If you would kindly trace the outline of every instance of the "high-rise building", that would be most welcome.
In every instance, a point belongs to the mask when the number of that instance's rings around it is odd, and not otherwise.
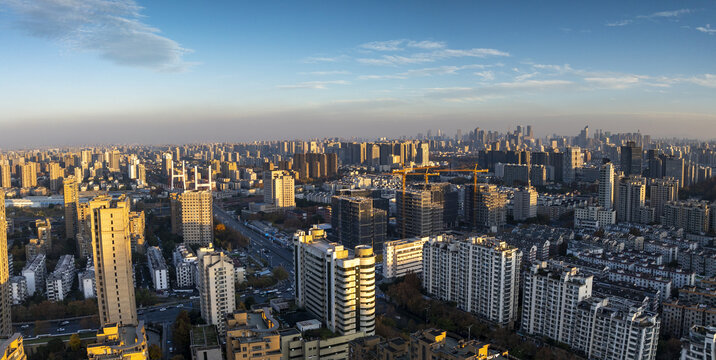
[[[377,249],[381,249],[386,237],[387,225],[387,216],[385,210],[374,208],[372,199],[363,197],[337,196],[332,197],[332,212],[331,221],[334,240],[349,248],[361,245],[369,245]]]
[[[617,194],[617,221],[622,222],[631,222],[638,223],[641,221],[640,214],[640,210],[645,204],[645,197],[646,189],[645,180],[640,177],[634,177],[630,178],[624,178],[619,182]]]
[[[614,191],[615,187],[614,170],[613,164],[609,162],[602,165],[599,170],[598,199],[598,205],[606,210],[611,210],[614,205]]]
[[[327,328],[342,335],[362,332],[369,336],[375,334],[375,256],[371,247],[366,245],[356,246],[352,254],[340,244],[327,242],[324,231],[314,227],[307,232],[299,231],[294,235],[294,268],[296,305],[305,309],[325,324]]]
[[[69,293],[71,289],[74,279],[76,273],[74,257],[71,255],[62,255],[59,260],[54,271],[46,278],[46,288],[48,300],[57,302],[64,300]]]
[[[541,262],[533,265],[524,275],[521,331],[530,334],[543,336],[565,344],[573,344],[573,338],[577,307],[582,300],[591,297],[593,277],[579,274],[579,268],[564,266],[548,266],[546,262]]]
[[[523,221],[537,216],[537,202],[538,194],[536,190],[530,186],[526,188],[521,188],[515,191],[514,190],[513,205],[513,219],[516,221]]]
[[[81,258],[90,258],[93,256],[92,243],[92,216],[96,208],[109,207],[112,199],[110,196],[104,195],[99,195],[86,202],[79,203],[77,209],[77,228],[76,241],[78,252]]]
[[[11,308],[12,302],[10,297],[11,293],[10,288],[10,273],[8,257],[7,228],[7,222],[5,204],[5,194],[3,190],[0,190],[0,277],[0,337],[7,337],[11,335],[13,331],[11,319]]]
[[[472,229],[498,229],[505,225],[507,210],[506,208],[507,198],[506,194],[500,192],[495,185],[478,184],[476,189],[473,184],[466,186],[464,194],[465,198],[464,203],[465,219]]]
[[[201,316],[208,324],[217,326],[220,334],[225,334],[225,327],[224,316],[231,313],[236,309],[235,296],[234,268],[232,259],[224,253],[219,251],[215,251],[211,243],[206,247],[202,247],[197,251],[198,265],[197,285],[199,292]]]
[[[576,169],[582,167],[582,162],[581,149],[578,147],[569,147],[565,149],[563,161],[563,165],[562,169],[563,173],[562,177],[562,181],[566,183],[570,183],[575,181],[576,177]]]
[[[699,202],[695,201],[673,201],[665,204],[662,219],[662,224],[667,227],[672,227],[680,229],[693,233],[707,233],[710,227],[710,207],[708,203],[704,201]]]
[[[184,243],[205,246],[213,242],[213,200],[211,191],[207,190],[192,190],[185,191],[178,197],[181,204],[181,226]]]
[[[461,239],[449,237],[432,237],[423,247],[423,286],[431,296],[440,300],[456,302],[460,309],[480,315],[493,322],[505,326],[512,326],[517,316],[519,288],[519,272],[522,254],[518,249],[494,238],[484,236]]]
[[[716,327],[712,326],[693,326],[690,330],[688,337],[682,340],[681,360],[699,360],[716,359]]]
[[[145,247],[145,216],[144,211],[129,212],[130,237],[131,241],[132,251],[140,253],[144,253]]]
[[[269,171],[264,172],[264,201],[266,204],[273,205],[276,209],[291,208],[295,207],[294,183],[295,181],[293,176],[287,171],[281,170]]]
[[[63,182],[64,170],[60,166],[60,164],[52,161],[49,165],[49,169],[50,191],[58,191]]]
[[[131,252],[131,245],[129,219],[130,202],[127,196],[123,195],[112,201],[106,206],[95,208],[90,216],[91,222],[90,226],[100,320],[101,325],[116,324],[121,326],[130,325],[137,325],[137,316]]]
[[[663,178],[659,179],[654,179],[650,187],[650,196],[649,207],[654,208],[656,221],[661,221],[661,218],[665,205],[669,202],[678,200],[678,194],[679,184],[678,180],[671,178]]]
[[[444,195],[441,190],[437,189],[425,188],[427,189],[407,189],[403,192],[396,192],[397,230],[405,237],[423,237],[441,233],[444,229],[444,224],[443,219],[445,202],[444,201]]]
[[[32,162],[19,166],[20,176],[20,188],[31,188],[37,186],[37,164]]]
[[[173,262],[175,270],[177,287],[184,288],[193,287],[195,283],[198,261],[197,257],[190,248],[180,243],[175,249],[173,256]]]
[[[177,235],[182,235],[182,212],[181,193],[177,192],[169,192],[170,206],[171,228],[171,233]]]
[[[634,175],[639,176],[642,174],[642,148],[636,145],[634,141],[629,141],[625,146],[621,146],[621,150],[620,165],[623,172],[625,176],[630,176]]]
[[[42,294],[45,287],[46,267],[46,254],[40,253],[29,259],[22,271],[22,276],[24,276],[26,280],[28,294],[33,296],[36,292]]]
[[[428,241],[428,237],[419,238],[419,237],[404,239],[385,242],[383,246],[383,276],[387,279],[406,276],[409,272],[417,274],[422,272],[422,256],[424,244]]]
[[[7,189],[11,188],[11,176],[12,170],[9,164],[5,163],[6,164],[0,164],[0,188]]]
[[[65,229],[65,238],[72,239],[76,239],[77,232],[79,231],[78,222],[79,191],[79,186],[74,176],[70,176],[63,179],[64,189],[63,188],[64,205]],[[80,256],[86,257],[88,255],[86,254]]]
[[[27,356],[25,352],[23,342],[23,338],[21,333],[14,333],[14,334],[2,337],[8,337],[7,339],[1,340],[0,349],[0,359],[5,360],[26,360]]]
[[[679,181],[679,186],[682,187],[686,186],[686,174],[685,163],[683,158],[668,157],[663,160],[663,176],[673,178]]]

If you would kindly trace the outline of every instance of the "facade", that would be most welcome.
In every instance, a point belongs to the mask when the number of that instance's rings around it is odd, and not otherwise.
[[[234,268],[232,260],[227,255],[222,252],[214,251],[213,247],[210,243],[209,247],[200,248],[197,254],[198,262],[198,267],[197,286],[199,290],[200,302],[200,308],[202,317],[209,325],[216,325],[221,335],[225,334],[224,323],[224,315],[231,313],[235,310],[235,293]]]
[[[23,302],[28,296],[27,288],[27,284],[26,280],[24,276],[12,276],[10,279],[10,289],[12,304],[17,305]]]
[[[684,339],[682,339],[682,345],[681,360],[701,360],[716,359],[716,327],[712,326],[695,326],[690,329],[688,336]]]
[[[8,254],[7,231],[7,222],[5,204],[5,194],[3,190],[0,190],[0,278],[0,336],[4,337],[12,335],[11,308],[12,299],[10,297],[10,278],[9,257],[4,254]]]
[[[448,237],[432,237],[425,245],[423,251],[423,286],[432,297],[444,301],[454,301],[462,310],[474,313],[502,326],[512,326],[517,316],[519,289],[519,272],[522,254],[518,249],[494,238],[482,236],[459,239]]]
[[[626,178],[621,180],[618,186],[617,197],[617,221],[622,222],[627,222],[640,223],[640,210],[645,204],[645,194],[646,190],[645,179],[638,177]]]
[[[662,304],[662,332],[678,338],[688,335],[690,329],[694,326],[708,326],[716,323],[716,307],[710,306],[706,304],[693,303],[679,299],[673,299]]]
[[[352,254],[340,244],[327,242],[324,231],[315,227],[306,232],[298,231],[294,236],[294,267],[296,304],[314,315],[332,331],[342,335],[361,332],[370,335],[375,334],[375,256],[371,247],[364,245],[357,246]]]
[[[30,162],[23,165],[18,166],[20,181],[21,188],[32,188],[37,186],[37,163]]]
[[[153,247],[148,247],[147,254],[148,265],[154,288],[155,291],[160,291],[167,290],[169,286],[168,270],[160,248],[155,246]]]
[[[502,354],[489,350],[489,344],[480,342],[476,340],[465,340],[452,338],[448,336],[446,331],[432,328],[419,331],[410,335],[410,339],[407,356],[404,358],[415,359],[456,360],[500,360],[507,359],[507,353]]]
[[[132,250],[139,253],[144,253],[145,243],[145,215],[143,211],[137,212],[130,212],[129,215],[130,237],[131,242]]]
[[[211,191],[207,190],[192,190],[183,192],[180,196],[181,208],[181,226],[184,244],[205,246],[213,242],[213,200]]]
[[[662,219],[663,226],[679,228],[692,233],[707,233],[710,227],[710,209],[709,204],[705,202],[689,201],[675,201],[671,202],[667,202],[664,208]]]
[[[506,186],[529,186],[530,182],[529,171],[530,170],[529,165],[525,164],[505,164],[503,169],[504,173],[503,177],[503,181]]]
[[[36,228],[37,232],[37,237],[44,245],[46,249],[52,249],[52,240],[51,223],[49,218],[45,219],[39,219],[35,221]]]
[[[650,201],[649,206],[655,210],[655,219],[660,222],[664,211],[665,204],[678,200],[678,196],[679,184],[678,180],[671,178],[664,178],[660,179],[654,179],[650,187]]]
[[[582,167],[582,158],[581,149],[578,147],[566,147],[564,154],[562,172],[563,170],[562,181],[568,183],[574,182],[576,178],[576,173],[577,169]]]
[[[402,277],[409,273],[422,273],[423,251],[423,247],[429,238],[425,237],[422,238],[417,237],[413,238],[390,241],[383,244],[383,276],[386,278],[395,278]]]
[[[642,149],[640,146],[636,146],[635,142],[629,141],[625,146],[621,146],[621,150],[620,165],[622,170],[626,176],[641,175],[642,161]]]
[[[537,216],[537,203],[538,193],[534,188],[530,187],[528,188],[522,188],[514,192],[513,205],[513,219],[516,221],[523,221]]]
[[[211,325],[199,325],[192,328],[190,332],[190,349],[192,357],[192,360],[223,360],[224,358],[222,352],[221,346],[215,326]]]
[[[29,261],[26,264],[22,271],[22,276],[24,276],[26,280],[28,294],[31,296],[37,292],[42,293],[45,286],[46,266],[46,258],[45,254],[38,254]]]
[[[8,189],[11,188],[11,168],[9,164],[7,163],[4,164],[0,163],[0,188],[4,189]]]
[[[275,171],[268,171],[264,172],[264,202],[267,204],[272,205],[277,209],[291,208],[295,207],[294,183],[295,181],[293,176],[288,171],[282,170]]]
[[[614,167],[612,163],[606,163],[601,166],[599,170],[598,187],[598,204],[605,209],[610,210],[614,207],[614,191],[615,187],[614,174]]]
[[[82,292],[85,299],[94,298],[96,297],[96,284],[94,268],[90,263],[84,271],[78,273],[79,289]]]
[[[190,248],[180,243],[175,249],[173,256],[173,263],[176,274],[177,287],[182,288],[189,288],[194,286],[196,282],[197,270],[197,265],[198,261],[197,257]]]
[[[575,228],[586,228],[596,230],[616,223],[616,211],[603,208],[599,206],[590,206],[586,207],[581,207],[575,208],[574,215],[574,224]]]
[[[266,308],[249,311],[238,311],[227,315],[225,327],[226,329],[226,352],[228,360],[256,359],[267,360],[282,360],[281,337],[278,331],[279,325],[278,321],[273,318],[270,310]]]
[[[498,191],[496,185],[478,184],[476,189],[473,184],[466,186],[464,194],[465,198],[464,203],[465,218],[472,229],[489,229],[491,230],[500,228],[505,225],[507,212],[506,208],[507,198],[505,194]]]
[[[96,343],[87,345],[87,351],[88,359],[93,360],[145,360],[149,359],[148,346],[144,322],[140,321],[137,326],[131,325],[119,326],[116,324],[108,324],[99,329],[97,333]]]
[[[333,239],[347,247],[354,247],[360,245],[368,245],[380,249],[385,240],[387,229],[387,215],[385,211],[381,209],[373,208],[373,199],[361,197],[335,196],[332,199],[332,215],[331,220],[333,235]]]
[[[110,206],[112,200],[111,196],[101,195],[93,198],[87,202],[79,203],[77,209],[77,223],[78,231],[76,238],[77,248],[81,258],[92,258],[93,256],[92,240],[93,236],[92,227],[92,217],[96,209]]]
[[[440,190],[424,189],[407,189],[403,192],[396,192],[396,210],[397,228],[399,233],[403,234],[403,237],[423,237],[437,234],[443,231],[444,227],[443,219],[444,211],[444,199],[443,194]]]
[[[76,273],[74,256],[70,255],[62,255],[59,260],[54,271],[46,278],[46,288],[48,300],[57,302],[64,300],[71,290],[74,279]]]
[[[20,333],[16,333],[6,339],[2,340],[0,347],[0,360],[26,360],[27,358],[26,354],[24,350],[23,338]]]
[[[91,233],[95,273],[96,293],[98,300],[100,323],[104,326],[110,324],[116,324],[120,326],[137,326],[137,318],[131,249],[131,244],[128,213],[130,204],[129,199],[125,195],[121,195],[118,199],[114,200],[107,206],[94,209],[91,215]]]
[[[65,220],[65,238],[74,238],[79,230],[78,225],[79,188],[79,184],[74,176],[69,176],[63,179],[64,216]],[[82,257],[86,257],[87,254],[81,254]]]
[[[61,168],[59,163],[52,162],[48,164],[49,168],[49,172],[50,188],[51,191],[58,191],[61,185],[62,185],[62,181],[64,176],[64,169]]]

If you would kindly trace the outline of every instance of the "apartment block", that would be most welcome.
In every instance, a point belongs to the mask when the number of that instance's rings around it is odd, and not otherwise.
[[[505,225],[507,212],[506,206],[507,200],[506,194],[500,192],[495,185],[478,184],[476,188],[473,184],[465,187],[464,196],[464,216],[467,223],[474,229],[488,229],[492,230],[501,228]]]
[[[404,237],[423,237],[438,234],[444,230],[444,224],[443,220],[444,210],[444,201],[443,194],[438,190],[424,189],[407,189],[402,192],[400,191],[396,192],[396,207],[397,231]]]
[[[200,294],[200,308],[202,317],[208,324],[216,325],[221,335],[225,334],[224,321],[224,315],[232,313],[235,309],[235,293],[234,268],[232,260],[225,253],[215,250],[210,243],[208,247],[200,248],[197,254],[198,266],[197,286]]]
[[[374,208],[372,199],[364,197],[334,196],[332,199],[332,213],[331,222],[332,226],[333,240],[342,244],[347,247],[354,247],[360,245],[369,245],[377,249],[381,249],[386,237],[387,227],[387,214],[383,209]]]
[[[276,171],[266,171],[263,176],[264,188],[264,202],[268,205],[272,205],[276,209],[295,208],[294,182],[295,182],[293,175],[287,171],[281,170]]]
[[[192,190],[183,192],[180,196],[181,208],[181,226],[184,244],[205,246],[213,242],[213,200],[211,191],[205,190]]]
[[[74,279],[76,273],[74,257],[73,255],[62,255],[59,260],[54,271],[46,278],[46,288],[48,300],[57,302],[64,300],[71,290]]]
[[[30,296],[34,295],[37,292],[42,294],[45,286],[46,266],[46,258],[45,254],[38,254],[27,262],[22,271],[22,276],[25,277],[27,285],[27,291]]]
[[[5,192],[0,189],[0,336],[10,336],[12,333],[11,310],[10,285],[11,287],[10,278],[10,255],[5,256],[8,252],[7,229],[8,231],[5,203]]]
[[[179,244],[175,249],[173,256],[173,263],[176,274],[177,287],[182,288],[189,288],[194,286],[196,282],[198,260],[197,257],[191,249],[185,245]]]
[[[11,276],[10,279],[10,293],[12,304],[15,305],[21,304],[28,296],[27,287],[27,282],[25,276]]]
[[[716,327],[712,326],[694,326],[689,331],[689,335],[682,340],[681,360],[701,360],[716,359]]]
[[[161,251],[159,247],[154,246],[147,249],[147,254],[148,266],[152,280],[153,286],[155,291],[160,291],[167,290],[169,286],[168,269]]]
[[[710,207],[708,203],[704,201],[700,202],[694,201],[672,201],[664,204],[663,215],[661,219],[662,225],[669,227],[679,228],[691,233],[706,233],[710,228]]]
[[[79,190],[79,184],[74,176],[69,176],[63,179],[63,191],[64,209],[65,231],[65,237],[74,239],[79,230],[78,223]],[[80,250],[80,257],[86,257],[89,253],[82,253]]]
[[[402,277],[409,273],[422,273],[423,255],[423,247],[430,237],[413,237],[415,238],[404,239],[385,242],[383,246],[383,275],[386,279]]]
[[[535,218],[537,215],[537,203],[538,193],[534,188],[530,187],[526,188],[521,188],[515,191],[514,190],[513,203],[513,219],[516,221],[524,221],[531,218]]]
[[[115,324],[106,325],[99,329],[97,333],[96,342],[87,345],[87,355],[89,360],[144,360],[149,359],[148,345],[144,322],[140,320],[137,325],[126,325],[122,326]]]

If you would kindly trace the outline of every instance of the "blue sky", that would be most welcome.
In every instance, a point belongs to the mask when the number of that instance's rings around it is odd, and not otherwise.
[[[457,128],[509,129],[519,124],[532,124],[538,134],[572,134],[585,125],[616,131],[640,131],[657,136],[716,138],[716,1],[481,2],[469,1],[284,1],[213,1],[206,4],[186,1],[72,0],[0,0],[0,119],[0,147],[109,142],[147,142],[232,141],[323,136],[368,137],[408,135],[438,127],[451,134]]]

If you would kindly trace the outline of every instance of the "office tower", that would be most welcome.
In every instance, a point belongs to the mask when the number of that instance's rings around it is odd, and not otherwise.
[[[440,300],[456,302],[460,309],[477,314],[501,326],[512,326],[517,316],[519,285],[519,273],[522,254],[518,249],[494,238],[481,236],[461,239],[446,237],[432,237],[423,247],[423,286],[431,296]]]
[[[11,187],[11,173],[12,171],[10,166],[7,162],[3,164],[0,164],[0,188],[7,189]]]
[[[537,216],[537,203],[538,193],[533,187],[526,187],[514,191],[513,204],[513,219],[516,221],[523,221]]]
[[[29,259],[22,271],[22,276],[25,277],[29,296],[37,293],[42,294],[45,286],[46,268],[46,258],[45,254],[40,253]]]
[[[143,210],[138,212],[130,212],[129,217],[130,235],[132,251],[140,253],[144,253],[145,247],[145,215]]]
[[[697,326],[692,327],[689,331],[688,337],[682,339],[682,343],[681,360],[699,360],[716,359],[716,327],[712,326]]]
[[[407,189],[402,192],[396,192],[397,229],[403,238],[410,237],[423,237],[433,235],[442,232],[444,229],[443,214],[444,216],[444,194],[438,189],[426,188],[428,189]]]
[[[181,226],[184,243],[205,246],[213,242],[213,200],[211,191],[207,190],[191,190],[189,191],[184,191],[179,197],[181,204]]]
[[[74,257],[71,255],[62,255],[59,260],[53,272],[46,278],[46,291],[48,300],[58,302],[64,300],[69,293],[71,289],[74,279],[76,273]]]
[[[7,231],[7,222],[5,204],[5,194],[3,190],[0,190],[0,254],[3,256],[0,256],[0,337],[7,337],[12,334],[11,311],[10,286],[10,279],[9,258],[4,254],[8,254]]]
[[[621,146],[621,150],[620,165],[623,172],[625,176],[630,176],[635,175],[640,176],[642,172],[642,148],[636,145],[634,141],[629,141],[625,146]]]
[[[710,208],[708,203],[704,201],[674,201],[665,203],[662,219],[662,225],[679,229],[683,229],[688,232],[697,234],[709,232],[710,224]]]
[[[524,275],[522,315],[521,324],[521,331],[534,335],[543,336],[564,344],[573,344],[573,339],[576,314],[578,303],[587,298],[591,297],[593,277],[579,274],[579,268],[564,266],[557,264],[549,267],[545,261],[533,265]]]
[[[627,178],[623,179],[619,182],[617,194],[617,221],[622,222],[629,222],[640,223],[640,210],[645,204],[645,197],[646,187],[644,179],[640,177],[636,177],[632,178]]]
[[[517,164],[504,164],[504,170],[503,181],[506,186],[527,186],[530,184],[529,169],[529,165]]]
[[[505,225],[507,212],[506,208],[507,198],[506,194],[499,192],[496,185],[478,184],[476,189],[474,185],[466,185],[464,193],[465,198],[464,203],[465,218],[472,229],[488,229],[493,230],[498,229]]]
[[[108,162],[107,167],[110,172],[119,172],[120,170],[120,161],[121,155],[119,151],[115,150],[112,151],[108,153]]]
[[[115,324],[111,324],[103,325],[97,332],[96,343],[87,344],[87,355],[89,360],[144,360],[149,359],[148,343],[144,323],[144,321],[140,321],[136,324],[127,325]]]
[[[295,207],[294,185],[294,178],[289,172],[281,170],[276,171],[270,171],[264,172],[263,178],[264,186],[264,202],[269,205],[273,205],[276,209],[293,208]]]
[[[663,164],[663,176],[673,178],[679,181],[679,186],[682,187],[686,186],[686,182],[685,165],[684,159],[680,158],[669,157],[664,159]]]
[[[615,183],[614,176],[614,169],[613,164],[609,162],[602,165],[599,170],[598,197],[598,202],[599,206],[607,210],[611,210],[613,208]]]
[[[49,170],[50,190],[54,192],[55,191],[59,191],[61,185],[62,185],[64,174],[64,170],[60,166],[60,164],[52,161],[49,165]]]
[[[155,291],[160,291],[167,290],[169,282],[168,277],[168,269],[160,248],[159,247],[153,246],[148,248],[147,253],[148,266]]]
[[[197,257],[190,248],[180,243],[175,249],[173,256],[173,263],[175,270],[177,287],[182,288],[187,288],[195,286],[195,280],[197,272],[197,267],[198,261]]]
[[[37,176],[36,163],[31,162],[26,164],[19,166],[20,176],[20,188],[31,188],[37,186]]]
[[[342,245],[327,242],[324,231],[318,228],[312,228],[308,232],[298,231],[294,236],[294,267],[296,304],[318,318],[332,331],[342,335],[362,332],[368,335],[375,335],[375,256],[371,247],[366,245],[356,246],[352,256]]]
[[[64,203],[65,238],[70,239],[75,239],[78,231],[80,230],[78,226],[78,217],[79,195],[79,187],[75,177],[74,176],[70,176],[63,179],[64,187],[63,191]],[[86,257],[86,254],[80,256]]]
[[[90,216],[91,226],[90,226],[100,320],[101,325],[116,324],[121,325],[137,325],[137,313],[136,309],[129,223],[129,211],[130,205],[129,198],[123,195],[116,200],[112,200],[108,205],[95,208]]]
[[[422,256],[424,244],[428,241],[428,237],[419,238],[419,237],[404,239],[385,242],[383,246],[383,276],[387,279],[406,276],[409,272],[417,274],[422,272]]]
[[[387,225],[387,216],[385,210],[374,208],[372,199],[363,197],[335,196],[332,199],[332,211],[331,222],[333,230],[333,236],[332,240],[336,241],[347,247],[354,247],[360,245],[369,245],[377,249],[381,249],[386,237]]]
[[[232,259],[222,252],[215,251],[211,243],[206,247],[201,247],[197,253],[198,263],[197,289],[199,289],[201,317],[209,324],[217,326],[219,333],[223,335],[226,329],[225,328],[224,315],[232,313],[235,309],[235,293],[234,268]]]
[[[650,189],[650,201],[649,203],[650,207],[654,208],[656,221],[661,221],[661,217],[663,214],[664,206],[669,202],[678,200],[678,194],[679,184],[678,180],[671,178],[653,179]]]
[[[563,161],[563,165],[562,170],[563,171],[562,180],[565,183],[570,183],[575,181],[576,177],[576,169],[581,168],[582,166],[582,162],[581,149],[578,147],[569,147],[565,149]]]

